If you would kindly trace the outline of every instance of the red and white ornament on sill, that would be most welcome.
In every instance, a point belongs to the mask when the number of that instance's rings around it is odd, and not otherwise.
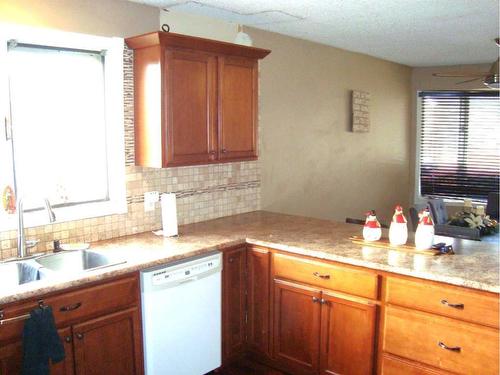
[[[376,241],[380,239],[382,234],[380,222],[377,219],[375,211],[372,210],[366,213],[366,221],[363,230],[363,236],[364,240],[369,241]]]
[[[403,208],[399,205],[397,205],[390,225],[389,232],[389,238],[390,244],[395,246],[402,245],[406,244],[408,235],[407,221],[403,213]]]
[[[426,208],[419,213],[419,221],[415,235],[415,246],[418,250],[422,250],[431,248],[433,244],[434,232],[434,224],[428,208]]]

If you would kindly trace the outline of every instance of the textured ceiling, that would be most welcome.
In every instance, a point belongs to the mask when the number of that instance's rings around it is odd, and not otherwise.
[[[198,0],[194,1],[180,0],[131,0],[137,2],[178,11],[203,15],[317,42],[353,51],[412,66],[427,66],[469,64],[493,62],[498,56],[499,51],[493,40],[499,33],[499,0]]]

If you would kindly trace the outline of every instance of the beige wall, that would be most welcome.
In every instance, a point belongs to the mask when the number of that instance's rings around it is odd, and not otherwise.
[[[261,126],[262,208],[274,211],[342,220],[346,217],[361,218],[367,209],[376,209],[382,218],[391,217],[394,204],[408,205],[409,176],[410,102],[410,68],[364,55],[263,31],[251,30],[250,34],[257,46],[271,49],[272,53],[261,63]],[[371,92],[370,112],[371,128],[369,133],[351,133],[350,128],[350,91],[356,89]]]
[[[389,218],[396,202],[407,206],[409,201],[410,119],[410,87],[411,69],[405,66],[311,42],[250,28],[244,28],[254,41],[254,46],[271,49],[272,53],[260,63],[260,161],[262,177],[261,196],[261,208],[273,211],[342,220],[346,217],[362,217],[366,209],[375,208],[382,218]],[[188,15],[181,12],[161,12],[160,20],[171,25],[171,31],[231,42],[237,34],[236,25],[204,17]],[[372,129],[369,134],[350,133],[350,92],[353,88],[371,92],[371,117]]]
[[[488,72],[492,64],[476,64],[474,65],[443,66],[416,68],[412,68],[411,89],[411,112],[412,116],[411,127],[411,139],[410,143],[411,149],[411,159],[410,164],[411,172],[410,189],[409,193],[412,204],[415,200],[415,189],[416,177],[415,173],[416,145],[417,126],[416,122],[417,116],[417,92],[428,90],[463,90],[486,89],[481,81],[476,81],[457,85],[457,82],[467,80],[467,78],[451,78],[435,77],[431,74],[438,72],[446,73],[447,72]]]
[[[0,0],[0,22],[19,23],[33,26],[53,28],[68,31],[86,33],[104,36],[126,37],[157,30],[159,16],[158,9],[122,0]]]

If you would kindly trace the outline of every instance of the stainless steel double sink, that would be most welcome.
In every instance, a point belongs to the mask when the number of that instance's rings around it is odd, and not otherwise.
[[[99,269],[116,265],[126,263],[126,260],[113,258],[101,253],[89,250],[74,250],[45,255],[36,256],[27,260],[21,259],[0,263],[0,291],[10,289],[17,286],[39,280],[63,275],[79,273]]]

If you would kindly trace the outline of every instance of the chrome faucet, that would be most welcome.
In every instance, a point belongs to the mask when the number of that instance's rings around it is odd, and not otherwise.
[[[18,254],[18,258],[24,258],[28,256],[28,250],[36,245],[40,240],[32,240],[28,241],[25,239],[24,224],[24,211],[23,207],[24,199],[21,197],[19,197],[16,205],[18,216],[18,235],[17,240]],[[56,220],[55,214],[53,211],[49,201],[47,198],[44,198],[45,206],[49,219],[50,224]]]

